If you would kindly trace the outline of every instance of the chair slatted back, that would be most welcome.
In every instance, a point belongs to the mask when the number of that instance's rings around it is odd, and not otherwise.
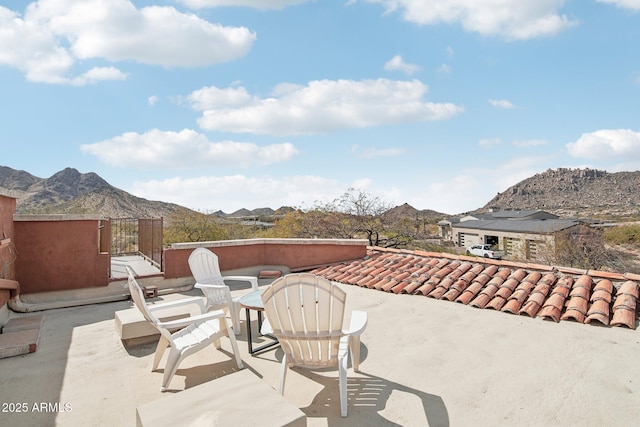
[[[196,248],[190,255],[188,261],[192,274],[197,282],[205,284],[224,284],[219,266],[218,256],[208,249],[204,248]]]
[[[306,273],[290,274],[275,280],[262,296],[267,317],[274,332],[287,356],[290,366],[298,366],[310,368],[336,366],[344,316],[346,295],[340,288],[324,278]]]
[[[165,338],[170,339],[171,333],[166,329],[159,326],[159,320],[152,312],[148,310],[143,291],[135,278],[133,271],[128,267],[126,267],[128,278],[128,285],[131,296],[134,303],[145,319],[151,323]]]

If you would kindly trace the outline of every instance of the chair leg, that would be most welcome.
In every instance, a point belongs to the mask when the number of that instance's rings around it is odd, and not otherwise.
[[[232,348],[236,361],[236,362],[238,369],[243,369],[244,367],[239,351],[236,339],[234,334],[231,334],[227,333],[228,336],[230,340]],[[226,322],[227,331],[229,330],[228,329],[231,325],[228,324],[229,320],[225,318],[225,324]]]
[[[152,371],[156,370],[163,355],[165,351],[169,344],[169,342],[165,337],[161,336],[156,348],[153,365],[152,367]]]
[[[239,305],[236,303],[231,303],[229,309],[230,315],[232,319],[233,329],[236,335],[240,335],[241,328],[239,316]],[[248,318],[246,322],[249,322]]]
[[[339,371],[339,380],[340,396],[341,414],[342,418],[347,416],[347,366],[347,358],[345,354],[345,357],[340,360],[338,365]]]
[[[161,389],[162,392],[166,391],[169,384],[177,369],[180,362],[184,356],[182,352],[171,347],[165,368]]]
[[[350,336],[350,345],[352,361],[352,365],[355,372],[359,371],[360,348],[360,336],[359,335],[355,336]]]
[[[279,388],[280,388],[280,394],[283,395],[284,393],[284,387],[288,368],[287,364],[287,360],[286,353],[283,357],[281,365],[281,372]]]

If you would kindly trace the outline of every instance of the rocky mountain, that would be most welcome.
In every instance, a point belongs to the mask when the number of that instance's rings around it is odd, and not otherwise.
[[[16,209],[17,213],[41,213],[98,214],[111,217],[133,217],[142,218],[166,216],[179,211],[188,209],[175,204],[148,200],[134,196],[122,190],[116,188],[94,173],[83,174],[72,168],[67,168],[46,179],[36,177],[26,172],[16,170],[2,166],[0,170],[0,187],[18,192],[19,196]]]
[[[449,215],[432,210],[427,209],[423,210],[419,210],[406,203],[395,207],[388,210],[386,214],[396,219],[404,219],[406,218],[414,220],[432,220],[434,219],[439,220],[447,217],[451,215]]]
[[[232,213],[228,214],[222,211],[218,211],[214,213],[215,215],[226,218],[258,217],[271,217],[282,216],[289,212],[293,211],[296,209],[291,207],[283,206],[276,210],[269,208],[257,208],[252,210],[244,209],[240,209]]]
[[[81,174],[75,169],[67,168],[46,179],[38,180],[27,188],[24,192],[23,196],[18,200],[18,206],[32,212],[41,212],[45,211],[51,207],[70,201],[86,194],[106,188],[111,187],[106,181],[94,173]]]
[[[540,173],[524,180],[500,193],[477,211],[485,211],[490,208],[507,209],[543,209],[563,217],[597,215],[601,217],[612,216],[639,216],[640,198],[640,171],[611,173],[599,170],[561,168]],[[16,191],[20,196],[17,202],[17,213],[58,213],[99,214],[112,217],[167,217],[176,212],[188,209],[179,205],[157,201],[151,201],[134,196],[111,185],[95,173],[81,173],[71,168],[66,168],[47,179],[39,178],[23,171],[0,166],[0,187]],[[429,220],[445,218],[449,215],[430,210],[418,210],[405,203],[389,210],[388,214],[401,218]],[[282,207],[277,210],[266,208],[250,210],[242,209],[229,214],[219,211],[214,214],[223,217],[264,216],[278,216],[294,209],[290,207]]]
[[[0,166],[0,187],[21,192],[26,191],[31,186],[41,181],[41,179],[21,170],[15,170],[5,166]]]
[[[564,216],[610,215],[615,216],[637,215],[640,204],[640,171],[611,173],[602,170],[561,168],[554,170],[550,169],[526,179],[509,188],[496,196],[484,206],[483,211],[489,208],[510,209],[543,209]]]
[[[18,192],[19,196],[17,203],[17,213],[44,214],[98,214],[114,218],[133,218],[168,217],[172,214],[183,211],[189,211],[189,209],[175,204],[158,201],[151,201],[138,197],[112,186],[95,173],[82,173],[72,168],[67,168],[46,179],[40,178],[21,170],[17,170],[4,166],[0,166],[0,187]],[[243,209],[229,214],[219,211],[213,214],[224,218],[248,216],[273,216],[282,215],[294,208],[282,207],[275,211],[269,208],[263,208],[251,210]]]

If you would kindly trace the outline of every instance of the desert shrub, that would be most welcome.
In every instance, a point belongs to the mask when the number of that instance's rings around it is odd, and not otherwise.
[[[606,243],[612,245],[629,245],[640,246],[640,224],[633,224],[629,225],[623,225],[606,228],[604,232],[604,238]]]

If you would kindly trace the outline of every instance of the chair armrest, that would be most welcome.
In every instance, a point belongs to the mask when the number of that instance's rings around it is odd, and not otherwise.
[[[351,317],[350,325],[348,330],[343,329],[342,333],[346,335],[357,336],[361,335],[366,328],[368,321],[368,317],[366,312],[362,311],[353,311]]]
[[[258,279],[257,277],[249,276],[223,276],[222,279],[225,280],[243,281],[252,283],[251,284],[252,288],[254,291],[259,289],[258,283]]]
[[[215,319],[224,318],[225,314],[223,310],[215,310],[199,315],[163,322],[158,322],[158,326],[168,329],[179,328],[185,327],[194,324],[198,324],[203,323],[207,321]]]
[[[206,313],[206,307],[205,302],[202,297],[190,297],[184,298],[178,300],[165,302],[149,305],[147,305],[149,311],[152,312],[169,308],[177,307],[185,305],[194,304],[199,306],[201,313]]]

